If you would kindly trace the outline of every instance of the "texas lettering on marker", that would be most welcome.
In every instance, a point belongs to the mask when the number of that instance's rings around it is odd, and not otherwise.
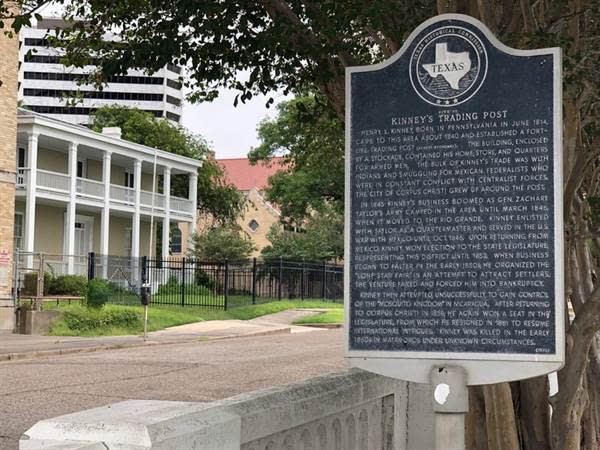
[[[423,64],[423,67],[433,79],[441,75],[450,85],[452,89],[459,90],[459,81],[468,73],[471,68],[471,61],[468,52],[459,52],[457,53],[448,51],[447,43],[437,43],[435,50],[435,63]]]

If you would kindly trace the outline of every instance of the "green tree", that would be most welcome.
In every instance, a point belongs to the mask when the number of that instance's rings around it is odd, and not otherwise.
[[[480,415],[471,414],[467,439],[470,449],[597,450],[600,437],[600,347],[597,334],[600,329],[600,280],[596,275],[600,270],[600,231],[591,224],[587,197],[599,195],[598,175],[600,164],[600,84],[597,79],[600,72],[600,3],[596,0],[417,0],[409,1],[387,0],[256,0],[206,1],[114,0],[107,9],[105,1],[71,0],[70,15],[82,18],[66,37],[67,62],[82,65],[94,58],[100,58],[100,72],[92,77],[100,83],[108,77],[134,67],[156,71],[171,62],[189,66],[191,100],[213,99],[219,86],[238,89],[241,102],[274,89],[299,92],[316,88],[326,99],[342,121],[344,116],[344,67],[381,61],[397,51],[409,32],[424,19],[439,13],[464,13],[480,19],[505,43],[516,48],[559,46],[564,50],[563,108],[565,112],[563,170],[564,174],[565,264],[566,304],[572,305],[576,316],[567,326],[566,365],[558,374],[560,390],[553,398],[551,415],[547,377],[514,383],[472,389],[471,393]],[[120,29],[121,41],[106,42],[102,39],[106,30]],[[0,0],[0,20],[12,15],[3,8],[8,1]],[[23,24],[25,16],[17,15],[17,28]],[[241,70],[250,74],[242,81],[237,75]]]
[[[82,66],[96,58],[100,60],[101,70],[91,78],[95,81],[101,81],[110,75],[124,72],[128,68],[136,67],[144,70],[155,71],[172,62],[190,67],[188,84],[191,100],[210,100],[216,96],[218,87],[232,88],[239,92],[235,102],[249,100],[254,95],[280,89],[288,92],[314,86],[329,98],[341,118],[344,107],[344,66],[375,62],[391,54],[398,49],[404,35],[433,11],[434,2],[421,0],[406,2],[394,0],[377,0],[366,3],[362,0],[326,1],[245,0],[213,1],[176,0],[171,2],[144,0],[136,2],[115,0],[108,9],[103,1],[78,0],[70,3],[68,17],[74,21],[83,19],[87,27],[75,26],[70,32],[61,34],[68,51],[67,62]],[[109,42],[103,39],[107,29],[118,29],[121,40]],[[248,79],[240,79],[239,72],[249,73]]]
[[[251,240],[241,233],[239,227],[232,225],[211,228],[201,233],[196,233],[192,236],[193,248],[190,252],[189,256],[197,259],[208,261],[240,260],[248,258],[255,249],[255,247]]]
[[[307,217],[313,213],[332,208],[339,213],[343,212],[344,180],[344,167],[343,163],[344,143],[343,124],[322,96],[307,94],[279,104],[277,118],[259,123],[258,132],[261,144],[249,153],[250,160],[256,163],[261,160],[268,160],[277,155],[283,154],[286,169],[278,172],[270,178],[270,186],[267,190],[267,199],[280,207],[284,221],[291,223],[301,223]]]
[[[140,110],[116,106],[98,108],[92,115],[91,128],[96,131],[100,131],[105,127],[117,126],[121,128],[122,138],[137,143],[195,159],[204,159],[203,165],[198,172],[198,188],[197,195],[199,212],[209,215],[219,223],[233,223],[243,209],[244,197],[235,187],[227,182],[221,168],[216,162],[212,152],[204,139],[191,133],[181,126],[174,125],[164,119],[158,119],[149,113]],[[188,191],[188,177],[184,175],[172,175],[172,195],[187,197]],[[162,182],[158,182],[158,187],[162,189]]]
[[[331,210],[310,218],[305,230],[299,232],[286,229],[276,224],[272,227],[267,236],[271,244],[260,252],[265,259],[280,258],[311,261],[335,261],[343,258],[344,248],[344,224],[343,215]]]

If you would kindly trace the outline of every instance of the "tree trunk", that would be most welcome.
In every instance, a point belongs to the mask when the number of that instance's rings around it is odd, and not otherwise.
[[[582,428],[583,436],[581,450],[597,450],[600,446],[600,367],[598,364],[598,338],[597,335],[590,349],[589,356],[590,361],[587,368],[585,388],[589,394],[589,402],[582,419]]]
[[[549,392],[549,386],[547,376],[543,376],[535,378],[521,381],[518,384],[520,413],[519,418],[523,450],[550,450],[550,414],[548,406]]]
[[[437,0],[437,4],[438,12],[439,14],[452,13],[458,12],[458,1],[456,0]]]
[[[517,433],[511,389],[509,383],[501,383],[497,384],[483,386],[483,391],[485,400],[486,418],[486,429],[488,440],[488,450],[520,450]]]
[[[469,411],[466,420],[466,446],[467,450],[488,450],[485,417],[485,400],[482,387],[480,386],[469,387]]]

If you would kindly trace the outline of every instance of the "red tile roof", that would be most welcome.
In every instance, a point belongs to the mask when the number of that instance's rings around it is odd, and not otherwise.
[[[217,161],[224,170],[228,181],[236,186],[239,191],[248,191],[255,187],[260,190],[262,190],[268,187],[268,178],[276,172],[285,168],[282,157],[275,157],[268,163],[260,162],[252,166],[247,158],[219,159]]]

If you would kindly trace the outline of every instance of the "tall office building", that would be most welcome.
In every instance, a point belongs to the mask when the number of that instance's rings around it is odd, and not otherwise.
[[[118,105],[140,109],[151,113],[156,117],[164,117],[175,123],[181,123],[183,94],[180,81],[181,67],[169,65],[150,76],[142,71],[136,70],[129,71],[126,76],[112,76],[102,90],[98,90],[94,86],[78,85],[81,74],[88,73],[95,67],[89,66],[82,68],[67,67],[60,63],[61,51],[50,47],[45,37],[49,31],[66,25],[62,19],[47,17],[40,21],[32,21],[32,26],[21,30],[19,55],[20,61],[18,98],[24,108],[73,123],[86,124],[90,122],[89,115],[99,107],[109,105]],[[80,91],[81,101],[73,105],[72,96],[75,91]]]

